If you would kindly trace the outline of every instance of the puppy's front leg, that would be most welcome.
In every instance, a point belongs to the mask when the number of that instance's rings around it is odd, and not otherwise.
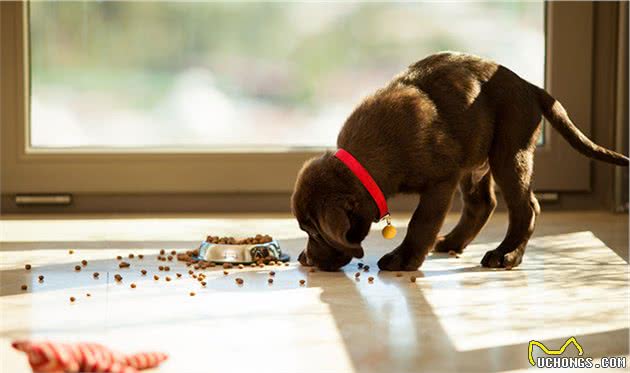
[[[440,183],[431,187],[421,194],[420,201],[408,225],[407,233],[402,243],[395,249],[381,258],[378,263],[379,269],[384,270],[395,271],[400,270],[409,271],[413,271],[418,269],[424,261],[427,254],[433,246],[450,206],[453,195],[456,188],[456,181],[449,181]]]

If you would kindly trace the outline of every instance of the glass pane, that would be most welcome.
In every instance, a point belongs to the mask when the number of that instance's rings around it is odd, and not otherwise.
[[[458,50],[495,59],[535,84],[542,85],[544,76],[544,7],[542,2],[365,3],[207,3],[121,2],[30,2],[31,76],[31,146],[38,148],[169,148],[219,150],[230,148],[249,149],[284,149],[334,146],[337,134],[346,117],[361,98],[380,87],[405,67],[429,54],[444,50]]]

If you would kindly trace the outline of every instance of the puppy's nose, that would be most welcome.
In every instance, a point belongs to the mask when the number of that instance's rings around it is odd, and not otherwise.
[[[308,257],[305,251],[303,251],[299,254],[298,258],[298,262],[299,261],[301,265],[306,266],[312,266],[312,263]]]

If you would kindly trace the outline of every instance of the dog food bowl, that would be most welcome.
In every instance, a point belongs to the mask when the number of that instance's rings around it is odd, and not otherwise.
[[[218,263],[223,263],[248,264],[266,258],[270,258],[270,260],[286,262],[290,260],[290,256],[282,252],[278,242],[274,240],[263,244],[216,244],[203,241],[199,247],[199,254],[196,259],[201,260]]]

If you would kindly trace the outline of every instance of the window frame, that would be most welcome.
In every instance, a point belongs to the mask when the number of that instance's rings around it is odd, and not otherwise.
[[[290,195],[298,171],[307,159],[321,154],[325,149],[317,149],[277,152],[204,152],[175,149],[167,154],[163,151],[123,150],[105,153],[59,149],[41,151],[29,148],[29,121],[28,2],[0,2],[1,35],[1,103],[0,110],[2,156],[0,186],[4,202],[10,196],[18,194],[57,193],[92,195],[147,195],[151,194],[202,195],[217,195],[231,193],[271,195]],[[593,2],[578,3],[546,2],[545,19],[546,37],[546,85],[548,90],[562,102],[582,131],[589,136],[591,132],[593,25]],[[590,161],[579,155],[545,125],[545,144],[537,149],[535,188],[541,191],[588,191],[590,187]],[[577,20],[583,23],[583,27],[576,28],[570,33],[565,30],[567,24],[575,25]]]

